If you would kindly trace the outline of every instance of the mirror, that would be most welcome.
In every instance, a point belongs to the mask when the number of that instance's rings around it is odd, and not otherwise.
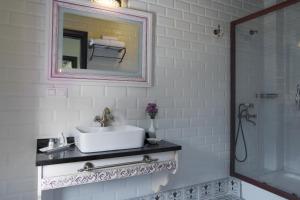
[[[152,14],[150,13],[122,8],[110,8],[102,7],[96,4],[89,3],[85,4],[76,4],[66,0],[65,1],[53,0],[52,34],[53,34],[51,57],[52,58],[50,74],[50,79],[66,79],[95,80],[105,82],[120,82],[124,85],[145,86],[151,86],[152,80]]]

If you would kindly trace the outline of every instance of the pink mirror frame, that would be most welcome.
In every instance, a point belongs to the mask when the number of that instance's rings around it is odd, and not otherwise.
[[[51,34],[49,38],[49,42],[50,46],[48,64],[48,77],[49,81],[63,81],[72,82],[76,81],[104,83],[107,83],[125,86],[150,87],[152,86],[152,73],[153,69],[152,67],[153,63],[152,59],[153,49],[153,17],[152,13],[136,10],[124,8],[113,8],[103,7],[97,4],[89,3],[78,3],[71,0],[52,0],[50,23]],[[84,12],[88,12],[121,18],[138,22],[142,24],[142,43],[141,64],[140,68],[141,72],[141,76],[135,77],[126,76],[122,75],[118,76],[112,76],[95,73],[91,73],[65,72],[60,72],[58,66],[58,51],[59,29],[59,8],[65,8]]]

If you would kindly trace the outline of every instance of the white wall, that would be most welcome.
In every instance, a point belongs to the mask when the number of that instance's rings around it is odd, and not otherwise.
[[[45,53],[47,48],[45,43],[48,30],[45,25],[47,9],[45,0],[0,0],[0,7],[0,159],[0,200],[32,200],[36,198],[36,187],[37,171],[34,164],[35,160],[35,148],[36,138],[43,137],[56,136],[62,131],[66,131],[76,125],[87,123],[106,106],[112,107],[125,115],[129,123],[143,127],[147,127],[149,122],[146,118],[144,112],[145,105],[150,101],[156,101],[160,107],[160,112],[157,120],[158,136],[175,142],[184,146],[180,156],[180,170],[173,178],[169,188],[173,188],[206,181],[228,176],[229,155],[229,51],[228,22],[256,8],[255,1],[221,0],[129,0],[130,7],[153,12],[157,14],[155,57],[155,86],[151,88],[116,87],[80,84],[48,83],[45,75],[47,70]],[[56,200],[63,199],[121,199],[150,193],[152,178],[144,176],[131,179],[77,187],[57,191],[54,195]],[[212,29],[219,23],[226,31],[223,39],[217,39],[212,36]],[[68,95],[48,96],[47,88],[61,88],[58,93],[67,91]]]

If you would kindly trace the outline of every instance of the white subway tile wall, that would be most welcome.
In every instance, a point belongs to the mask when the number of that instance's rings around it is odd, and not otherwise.
[[[154,12],[156,20],[155,31],[155,55],[154,86],[150,88],[114,87],[88,83],[48,83],[46,76],[47,66],[48,14],[47,0],[0,0],[0,140],[0,200],[36,200],[37,170],[34,165],[35,157],[36,139],[40,137],[58,136],[61,131],[67,132],[74,126],[87,123],[106,106],[110,106],[132,124],[147,128],[150,123],[143,112],[147,103],[153,101],[159,104],[159,115],[156,121],[158,136],[182,145],[184,149],[180,152],[179,171],[172,178],[165,190],[196,184],[228,176],[229,156],[229,22],[262,7],[257,0],[129,0],[129,7]],[[155,176],[144,176],[131,179],[64,189],[45,194],[48,199],[63,200],[122,199],[151,194]],[[212,36],[212,30],[220,23],[225,33],[222,39]]]

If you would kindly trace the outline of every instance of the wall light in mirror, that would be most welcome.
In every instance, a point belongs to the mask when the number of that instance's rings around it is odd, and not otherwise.
[[[121,0],[89,0],[93,3],[96,3],[102,5],[102,6],[111,7],[121,7]]]
[[[300,41],[299,41],[297,46],[300,48]]]

